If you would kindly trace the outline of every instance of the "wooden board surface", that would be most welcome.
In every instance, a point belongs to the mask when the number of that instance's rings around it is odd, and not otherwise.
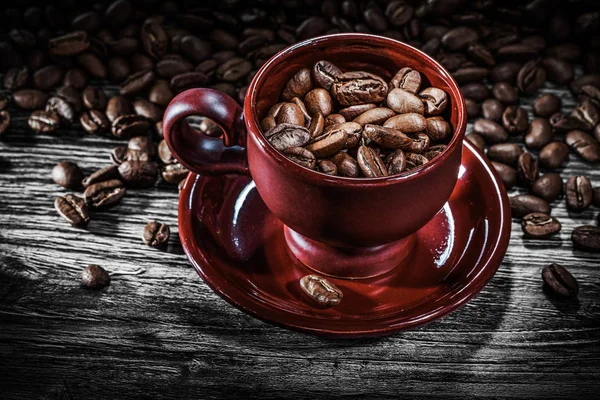
[[[163,398],[171,399],[254,398],[333,398],[347,396],[385,398],[593,398],[600,389],[600,255],[574,250],[569,235],[575,226],[594,222],[598,209],[592,209],[577,215],[566,212],[563,199],[554,203],[553,214],[564,224],[560,235],[548,240],[523,239],[518,221],[514,221],[511,242],[503,264],[488,286],[462,309],[425,327],[380,339],[354,340],[330,340],[289,331],[263,323],[232,307],[209,289],[186,261],[177,233],[177,188],[160,183],[153,189],[130,191],[119,206],[101,214],[94,214],[88,229],[74,229],[61,220],[52,207],[55,196],[68,192],[51,182],[50,171],[55,164],[66,159],[78,163],[87,174],[108,163],[109,150],[123,142],[86,135],[78,127],[51,135],[34,134],[27,126],[27,113],[12,110],[13,126],[0,141],[0,399],[46,398],[50,399]],[[551,261],[567,266],[580,282],[581,292],[577,301],[557,301],[542,292],[540,270]],[[132,272],[143,267],[143,274],[118,276],[108,289],[95,293],[79,287],[80,269],[95,262],[112,271]],[[154,219],[170,224],[173,233],[167,252],[148,248],[140,240],[145,222]],[[600,186],[600,171],[571,156],[562,178],[584,173]],[[561,89],[544,88],[561,95],[568,111],[574,105],[571,94]],[[523,102],[530,111],[531,98]]]

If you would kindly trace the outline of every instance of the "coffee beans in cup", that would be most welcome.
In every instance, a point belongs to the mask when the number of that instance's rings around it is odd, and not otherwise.
[[[400,69],[389,82],[377,75],[366,71],[344,71],[330,61],[322,60],[311,67],[299,70],[286,84],[280,96],[280,102],[271,106],[261,121],[263,133],[269,142],[288,159],[299,165],[325,174],[358,178],[375,178],[399,174],[416,168],[427,163],[443,152],[453,133],[453,128],[447,119],[450,100],[448,95],[443,89],[425,85],[420,72],[408,67]]]

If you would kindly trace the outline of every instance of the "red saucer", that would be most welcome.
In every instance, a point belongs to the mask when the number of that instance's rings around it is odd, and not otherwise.
[[[297,330],[330,336],[356,337],[379,336],[426,324],[459,308],[480,291],[497,271],[508,246],[511,222],[507,196],[495,173],[481,154],[465,141],[458,182],[447,204],[430,222],[416,233],[417,242],[410,259],[401,266],[384,275],[360,280],[331,279],[343,292],[343,300],[337,307],[328,309],[316,308],[299,288],[299,278],[314,272],[290,255],[285,242],[283,225],[268,210],[259,196],[251,178],[233,175],[212,177],[189,174],[181,194],[179,208],[179,232],[186,254],[198,273],[212,289],[236,307],[264,321]]]

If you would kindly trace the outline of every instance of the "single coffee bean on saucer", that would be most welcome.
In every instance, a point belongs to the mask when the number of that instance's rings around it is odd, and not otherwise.
[[[164,245],[168,242],[170,234],[170,230],[167,225],[156,221],[150,221],[145,227],[143,233],[143,240],[146,245],[154,247],[159,247]]]
[[[343,295],[342,291],[335,285],[325,278],[314,275],[306,275],[300,279],[300,287],[305,294],[319,306],[324,307],[333,307],[337,305],[342,301]]]
[[[587,177],[583,176],[573,176],[568,179],[565,186],[565,192],[567,204],[567,208],[571,211],[577,212],[581,212],[587,209],[591,205],[593,196],[591,183]]]
[[[564,297],[574,297],[578,295],[579,291],[579,286],[577,281],[567,269],[558,264],[552,264],[545,267],[542,272],[542,276],[544,283],[552,293]]]
[[[73,194],[68,194],[63,197],[57,197],[55,201],[55,208],[61,217],[62,217],[73,226],[78,227],[84,226],[88,224],[90,220],[88,209],[84,201],[84,200]]]
[[[91,264],[86,267],[82,272],[81,277],[81,281],[83,285],[87,288],[92,289],[100,289],[105,287],[109,285],[111,280],[110,276],[107,271],[103,268],[95,264]]]
[[[523,233],[527,236],[535,238],[546,238],[560,231],[561,229],[561,224],[557,219],[547,214],[539,213],[532,213],[523,217],[521,224]]]
[[[57,184],[63,187],[71,189],[77,189],[81,187],[81,183],[83,178],[83,175],[77,164],[68,161],[64,161],[56,165],[52,170],[51,176],[53,181]]]

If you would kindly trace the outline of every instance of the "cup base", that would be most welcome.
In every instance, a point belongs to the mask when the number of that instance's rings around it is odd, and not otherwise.
[[[409,259],[416,244],[416,235],[414,234],[395,242],[383,245],[368,247],[345,246],[341,247],[330,246],[308,238],[294,231],[288,227],[284,225],[284,234],[288,250],[292,255],[309,268],[321,274],[337,278],[348,279],[364,279],[382,275],[400,266]]]

